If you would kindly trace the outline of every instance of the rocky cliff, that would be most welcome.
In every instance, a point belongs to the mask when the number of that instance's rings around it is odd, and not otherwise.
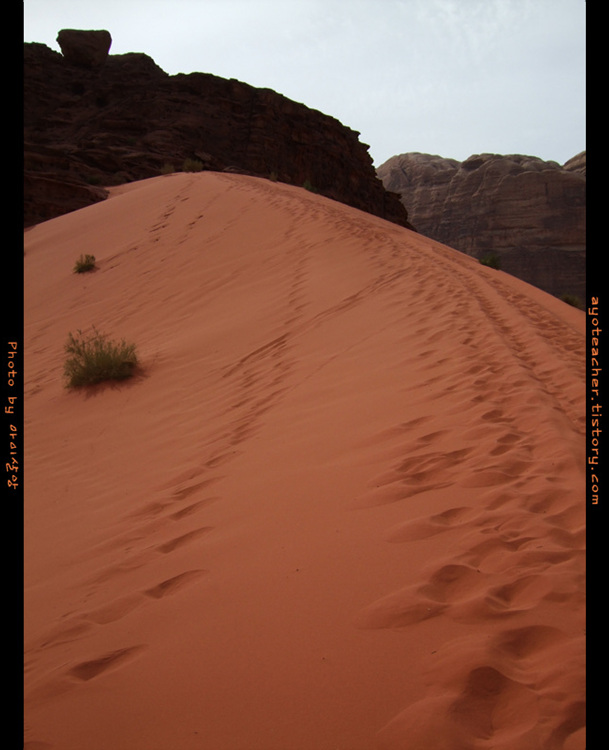
[[[585,216],[586,166],[584,151],[563,165],[528,156],[484,154],[471,156],[464,162],[421,153],[408,153],[392,157],[377,170],[387,190],[398,192],[408,207],[410,219],[421,233],[477,258],[492,254],[499,257],[502,269],[556,296],[570,294],[585,300],[585,264],[586,242]]]
[[[143,53],[109,55],[111,37],[107,31],[62,30],[58,37],[62,55],[39,43],[24,44],[25,225],[30,225],[103,199],[107,194],[103,187],[155,176],[166,170],[181,170],[187,162],[193,169],[234,170],[307,186],[331,198],[412,229],[400,197],[387,191],[377,176],[367,146],[358,140],[359,134],[333,118],[267,89],[260,89],[233,79],[229,80],[205,73],[168,75]]]

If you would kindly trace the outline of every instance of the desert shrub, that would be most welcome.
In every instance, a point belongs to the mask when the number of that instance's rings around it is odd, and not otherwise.
[[[583,303],[580,298],[576,295],[565,293],[560,296],[560,299],[564,302],[579,309],[584,309]]]
[[[183,172],[199,172],[203,170],[203,163],[199,160],[190,158],[186,158],[183,163]]]
[[[494,253],[490,253],[480,258],[480,263],[485,266],[496,269],[500,269],[501,265],[499,256]]]
[[[170,174],[176,171],[173,164],[167,162],[166,161],[161,168],[160,173],[163,175]]]
[[[80,258],[77,260],[73,269],[74,273],[83,273],[93,271],[95,268],[95,256],[87,254],[83,255],[81,254]]]
[[[124,171],[118,171],[109,176],[106,180],[106,186],[113,186],[122,185],[133,181],[128,172]]]
[[[309,179],[306,179],[303,184],[303,187],[307,190],[314,193],[319,193],[319,190],[315,187],[313,185]]]
[[[123,340],[116,342],[108,340],[107,336],[94,329],[91,334],[84,334],[79,330],[76,336],[70,333],[65,348],[68,357],[64,366],[64,375],[67,387],[72,388],[90,385],[109,380],[123,380],[133,375],[137,362],[137,357],[134,344],[128,344]]]

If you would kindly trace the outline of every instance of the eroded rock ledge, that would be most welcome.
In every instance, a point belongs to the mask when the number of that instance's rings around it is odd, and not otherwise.
[[[86,205],[91,199],[104,197],[100,188],[159,175],[168,168],[181,169],[186,159],[204,169],[219,171],[230,169],[311,188],[328,197],[410,228],[406,211],[398,196],[387,191],[377,176],[367,146],[358,140],[359,133],[341,124],[338,120],[267,89],[259,89],[234,79],[228,80],[206,73],[168,75],[143,53],[107,55],[111,40],[109,32],[64,30],[58,36],[64,55],[38,43],[24,44],[25,196],[25,224],[29,225]],[[61,182],[60,199],[56,190]]]

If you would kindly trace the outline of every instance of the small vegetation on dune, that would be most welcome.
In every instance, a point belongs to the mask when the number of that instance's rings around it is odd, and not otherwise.
[[[77,260],[73,270],[75,274],[76,273],[83,273],[93,271],[95,268],[95,256],[89,254],[83,255],[81,254],[80,258]]]
[[[127,344],[124,339],[117,343],[109,340],[107,336],[93,328],[92,334],[84,334],[79,330],[76,336],[70,332],[65,348],[68,357],[64,366],[64,375],[68,389],[91,385],[110,380],[123,380],[132,376],[138,363],[136,352],[134,344]]]
[[[315,193],[319,193],[319,190],[313,185],[309,179],[306,179],[303,184],[303,187],[310,192]]]
[[[490,253],[480,258],[480,263],[485,266],[496,269],[500,269],[501,265],[499,256],[494,253]]]
[[[183,163],[182,170],[185,172],[199,172],[203,170],[203,164],[199,159],[186,158]]]
[[[570,305],[579,309],[584,309],[584,306],[580,298],[576,295],[565,293],[560,296],[560,299],[564,302]]]

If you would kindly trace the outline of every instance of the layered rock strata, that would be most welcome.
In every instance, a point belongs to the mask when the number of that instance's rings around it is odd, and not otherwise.
[[[408,208],[410,219],[421,233],[477,258],[492,254],[498,256],[502,269],[556,296],[572,295],[585,300],[586,202],[585,151],[563,165],[531,156],[486,154],[474,155],[463,162],[422,153],[408,153],[392,157],[377,170],[387,190],[399,192]]]
[[[387,191],[376,174],[367,146],[358,140],[359,133],[341,124],[338,120],[289,99],[273,91],[203,73],[168,75],[142,52],[103,56],[103,47],[110,39],[99,32],[72,32],[59,35],[69,53],[62,55],[37,42],[25,44],[24,87],[25,158],[25,224],[29,225],[86,205],[95,197],[104,197],[100,187],[125,183],[196,165],[196,169],[240,171],[310,188],[336,200],[410,228],[407,213],[398,196]]]

